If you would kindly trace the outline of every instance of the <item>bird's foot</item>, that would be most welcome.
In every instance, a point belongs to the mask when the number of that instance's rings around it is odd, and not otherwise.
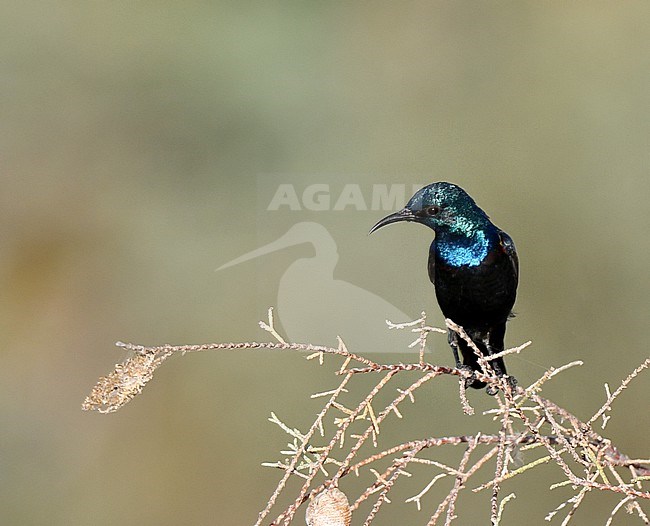
[[[517,381],[515,377],[506,375],[504,377],[506,381],[508,388],[513,394],[516,393]],[[493,384],[486,387],[486,393],[491,396],[496,395],[499,390],[499,386]]]
[[[469,376],[464,379],[466,389],[470,387],[476,389],[480,389],[486,385],[485,383],[481,381],[476,378],[476,373],[470,366],[459,364],[457,364],[457,368],[469,374]]]
[[[516,395],[518,382],[514,376],[506,376],[506,381],[509,389],[514,396],[515,393]]]

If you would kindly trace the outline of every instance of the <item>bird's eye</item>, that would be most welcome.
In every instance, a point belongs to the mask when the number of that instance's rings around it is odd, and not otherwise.
[[[429,216],[433,216],[437,215],[440,211],[440,207],[435,205],[426,208],[426,214]]]

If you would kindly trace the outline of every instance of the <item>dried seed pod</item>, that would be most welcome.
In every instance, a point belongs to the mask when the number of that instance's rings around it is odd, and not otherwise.
[[[331,488],[325,490],[314,497],[310,502],[306,511],[306,520],[307,526],[349,526],[351,522],[351,512],[349,503],[345,494],[337,488]]]

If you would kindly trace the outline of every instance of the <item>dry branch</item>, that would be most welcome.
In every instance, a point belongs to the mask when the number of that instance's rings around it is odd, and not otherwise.
[[[444,518],[445,526],[452,524],[462,512],[457,500],[478,472],[490,471],[490,481],[472,485],[473,492],[491,489],[490,509],[485,511],[492,525],[500,525],[508,513],[507,503],[516,496],[513,491],[501,499],[501,486],[541,466],[555,465],[563,481],[552,487],[571,485],[576,491],[547,515],[547,521],[562,515],[562,525],[570,524],[590,493],[605,492],[621,496],[605,523],[610,525],[615,515],[624,508],[636,518],[638,524],[650,524],[640,502],[650,499],[650,492],[643,487],[650,479],[649,460],[630,458],[592,428],[601,417],[604,430],[613,403],[639,374],[650,366],[650,357],[632,371],[612,393],[606,386],[606,401],[588,420],[582,421],[566,409],[540,395],[545,383],[582,362],[574,362],[547,371],[528,387],[514,387],[509,378],[496,376],[489,363],[495,356],[483,357],[475,347],[483,370],[474,377],[487,384],[496,408],[485,412],[492,415],[499,424],[494,430],[479,432],[472,436],[409,437],[407,425],[399,425],[403,441],[387,449],[378,448],[378,437],[387,422],[403,418],[401,407],[405,402],[415,403],[416,393],[424,384],[444,376],[456,376],[459,382],[459,406],[469,416],[475,414],[464,391],[469,371],[425,362],[424,350],[430,333],[446,333],[445,329],[428,327],[424,312],[418,320],[399,324],[388,322],[391,329],[408,330],[418,334],[412,345],[419,350],[418,362],[381,364],[348,350],[340,339],[338,347],[287,342],[274,327],[273,312],[269,310],[268,321],[259,324],[275,341],[150,347],[118,342],[118,346],[131,351],[131,356],[116,366],[113,372],[100,379],[82,405],[83,410],[114,412],[135,397],[152,378],[155,370],[171,355],[213,350],[240,350],[281,349],[304,352],[322,364],[324,356],[340,357],[343,361],[337,368],[337,385],[329,391],[311,396],[328,398],[306,433],[285,424],[273,414],[271,420],[293,438],[284,459],[264,464],[284,471],[255,524],[287,525],[292,524],[298,511],[308,500],[307,521],[310,525],[339,524],[347,526],[352,519],[365,526],[372,524],[403,479],[411,476],[408,470],[421,466],[429,470],[426,485],[405,502],[415,503],[420,513],[430,510],[420,523],[432,526]],[[457,466],[447,465],[430,456],[441,447],[463,446],[465,450]],[[343,480],[352,475],[365,484],[353,499],[339,490]],[[513,451],[534,448],[545,453],[520,466],[513,460]],[[449,481],[454,480],[445,497],[436,504],[425,503],[433,489]],[[370,375],[379,375],[369,391],[360,391],[354,379]],[[269,517],[283,493],[292,501],[269,523]],[[300,490],[288,496],[288,481],[293,478],[301,480]],[[503,351],[500,356],[525,351],[531,342]],[[463,328],[447,319],[447,327],[467,339]],[[342,401],[342,393],[357,400],[351,407]],[[406,388],[393,385],[407,377],[409,383]],[[332,463],[337,471],[330,475],[325,467]],[[359,516],[364,505],[369,507],[366,516]]]

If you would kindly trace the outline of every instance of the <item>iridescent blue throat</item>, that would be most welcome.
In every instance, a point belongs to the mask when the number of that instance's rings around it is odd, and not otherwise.
[[[491,244],[485,233],[481,230],[477,230],[472,237],[440,236],[432,243],[431,249],[437,251],[437,256],[449,265],[454,266],[475,266],[480,265],[488,254]]]

